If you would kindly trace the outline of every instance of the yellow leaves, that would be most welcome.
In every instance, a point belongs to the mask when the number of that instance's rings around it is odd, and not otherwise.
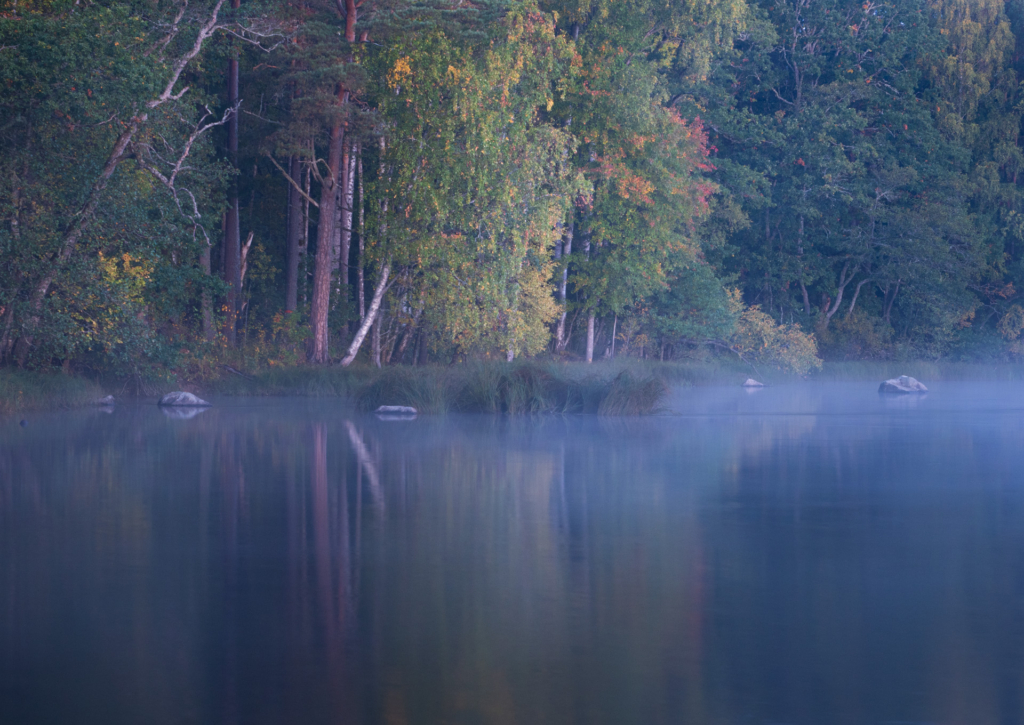
[[[387,80],[389,88],[394,88],[401,84],[412,75],[411,65],[411,61],[408,56],[404,56],[396,60],[394,67],[389,72],[387,76]]]
[[[548,98],[546,104],[546,110],[550,112],[553,107],[554,103],[554,101],[552,98]]]
[[[1014,341],[1019,338],[1024,327],[1024,309],[1018,305],[1013,305],[1000,320],[997,325],[997,329],[1001,336],[1008,341]]]

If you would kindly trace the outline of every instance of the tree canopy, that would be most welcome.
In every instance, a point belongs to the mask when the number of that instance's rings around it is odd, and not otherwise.
[[[670,3],[596,0],[364,0],[87,2],[2,0],[0,12],[0,364],[124,374],[202,374],[215,360],[243,361],[248,366],[369,362],[379,365],[527,356],[680,358],[724,348],[803,373],[825,359],[892,358],[1014,359],[1024,353],[1024,227],[1018,37],[1024,16],[1018,4],[997,0],[724,0]]]

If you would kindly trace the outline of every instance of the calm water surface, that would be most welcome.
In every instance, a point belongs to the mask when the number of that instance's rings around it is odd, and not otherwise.
[[[0,420],[0,723],[94,723],[609,724],[1023,723],[1024,712],[1024,385],[935,384],[926,399],[882,399],[870,383],[769,388],[752,394],[740,389],[697,389],[674,394],[671,414],[649,419],[451,417],[388,423],[321,402],[227,400],[191,419],[169,419],[154,405],[31,416],[26,427]]]

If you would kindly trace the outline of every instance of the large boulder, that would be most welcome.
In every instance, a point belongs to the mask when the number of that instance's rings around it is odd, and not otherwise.
[[[212,406],[210,403],[190,393],[181,391],[175,391],[162,396],[158,402],[159,406],[176,406],[205,407]]]
[[[114,406],[116,403],[114,396],[110,395],[107,395],[102,398],[97,399],[93,401],[93,405],[104,407]]]
[[[887,380],[880,384],[879,393],[896,394],[925,393],[928,392],[928,388],[913,377],[903,375],[896,378]]]
[[[748,388],[763,388],[764,384],[758,381],[751,378],[749,378],[743,383],[743,387]]]

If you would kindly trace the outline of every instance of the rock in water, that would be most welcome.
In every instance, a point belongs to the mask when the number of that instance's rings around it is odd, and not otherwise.
[[[176,391],[162,396],[157,404],[161,406],[188,406],[199,407],[212,406],[210,403],[188,392]]]
[[[115,406],[115,399],[112,395],[108,395],[101,398],[93,401],[93,404],[99,406]]]
[[[382,406],[377,409],[374,412],[379,415],[417,415],[417,408],[406,406]]]
[[[750,388],[760,388],[764,387],[763,383],[762,383],[751,378],[749,378],[743,383],[743,387]]]
[[[914,393],[924,393],[928,392],[928,388],[913,377],[902,375],[900,377],[888,380],[880,384],[879,391],[881,393],[903,394]]]

